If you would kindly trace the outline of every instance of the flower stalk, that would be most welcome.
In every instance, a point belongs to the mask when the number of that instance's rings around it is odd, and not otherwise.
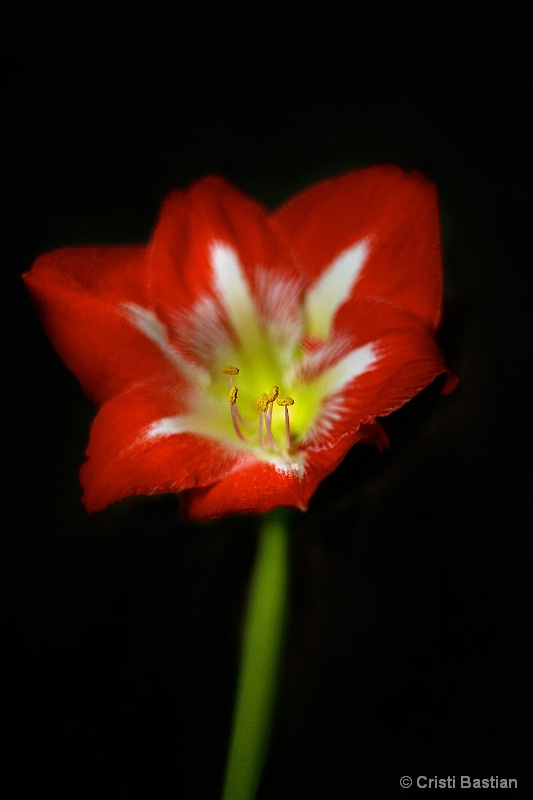
[[[277,690],[285,627],[289,573],[288,516],[288,509],[278,508],[265,515],[260,532],[256,559],[250,585],[247,611],[244,624],[239,674],[222,800],[253,800],[257,791],[267,755]]]

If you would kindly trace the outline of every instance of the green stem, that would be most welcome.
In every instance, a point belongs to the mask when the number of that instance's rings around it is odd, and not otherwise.
[[[222,800],[254,800],[268,751],[269,737],[275,700],[284,630],[288,576],[288,541],[287,510],[279,508],[265,516],[260,532],[257,555],[251,581],[247,612],[244,626],[239,675],[229,751]]]

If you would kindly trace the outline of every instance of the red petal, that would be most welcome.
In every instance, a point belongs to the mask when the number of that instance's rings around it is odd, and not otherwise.
[[[158,316],[169,321],[178,310],[191,308],[198,298],[214,295],[213,276],[210,254],[212,243],[219,242],[229,245],[237,253],[252,292],[257,297],[256,268],[263,267],[287,281],[291,279],[300,280],[301,274],[295,263],[292,252],[283,238],[273,231],[271,220],[262,206],[238,191],[220,177],[207,177],[192,185],[189,189],[172,192],[163,205],[153,239],[150,258],[151,285]]]
[[[337,332],[350,333],[352,339],[359,347],[371,343],[377,352],[377,359],[374,365],[342,389],[344,409],[332,431],[332,437],[340,435],[347,430],[364,432],[360,424],[389,414],[401,407],[432,382],[436,377],[449,371],[429,327],[421,323],[419,318],[383,301],[353,302],[342,307],[337,316],[335,325]],[[448,379],[452,389],[456,385],[457,379],[451,374]]]
[[[180,413],[178,393],[171,388],[153,384],[138,387],[104,404],[93,423],[87,454],[89,459],[81,468],[81,481],[85,490],[84,503],[90,512],[100,510],[112,503],[130,495],[174,492],[211,483],[228,474],[248,457],[217,442],[191,433],[184,433],[158,438],[143,438],[143,433],[152,422]]]
[[[54,346],[69,368],[80,380],[86,393],[96,402],[100,403],[133,385],[158,375],[162,380],[174,373],[167,359],[155,345],[129,323],[119,305],[128,302],[148,307],[146,275],[146,247],[80,247],[54,251],[38,258],[30,271],[23,276],[42,319],[43,325]]]
[[[372,419],[361,423],[358,427],[358,433],[360,436],[359,443],[366,444],[372,444],[376,446],[381,453],[388,452],[390,445],[390,441],[383,427],[379,423]]]
[[[309,453],[304,476],[300,478],[291,473],[281,472],[273,466],[261,461],[255,461],[234,472],[224,479],[202,489],[188,491],[183,494],[182,512],[190,519],[201,519],[216,518],[227,514],[246,513],[265,513],[273,508],[281,506],[291,506],[305,511],[310,499],[320,482],[336,468],[360,435],[345,435],[333,447]]]
[[[415,172],[407,174],[398,168],[386,166],[368,168],[317,184],[292,198],[273,215],[274,221],[293,247],[303,267],[314,282],[341,252],[367,237],[372,237],[368,259],[356,284],[354,296],[383,298],[419,316],[434,329],[440,320],[442,290],[440,236],[436,193],[434,185]]]
[[[182,497],[182,512],[188,519],[212,519],[228,514],[255,513],[264,513],[275,507],[282,506],[295,506],[305,511],[308,497],[313,493],[316,483],[309,489],[309,482],[300,482],[298,478],[277,472],[274,467],[264,462],[257,462],[237,471],[226,478],[205,488],[185,492]]]

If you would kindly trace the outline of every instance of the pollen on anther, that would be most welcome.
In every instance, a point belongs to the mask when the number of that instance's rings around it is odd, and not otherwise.
[[[268,412],[269,402],[268,395],[265,393],[263,393],[256,402],[256,408],[263,412]]]
[[[235,375],[239,374],[239,368],[236,367],[231,365],[226,365],[222,367],[222,373],[228,375]]]
[[[238,392],[238,388],[236,387],[232,387],[229,393],[229,401],[231,405],[235,405],[236,403]]]
[[[269,404],[274,402],[277,398],[279,394],[279,387],[274,385],[275,386],[272,386],[267,396],[267,400]]]
[[[290,397],[286,397],[278,398],[276,402],[277,402],[278,405],[283,406],[291,406],[294,404],[294,400]]]

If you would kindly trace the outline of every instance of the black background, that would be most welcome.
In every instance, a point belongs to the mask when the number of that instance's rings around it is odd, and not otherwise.
[[[16,780],[6,797],[46,791],[57,797],[217,797],[222,779],[236,670],[240,623],[258,519],[237,518],[193,525],[181,521],[176,497],[129,499],[89,519],[81,505],[78,475],[94,410],[43,335],[19,276],[40,252],[68,244],[145,242],[166,191],[214,171],[271,207],[315,180],[368,164],[391,163],[420,170],[438,184],[441,205],[446,285],[445,312],[439,339],[462,383],[452,397],[442,399],[434,386],[385,423],[393,447],[385,457],[360,446],[320,488],[293,530],[291,611],[283,687],[260,799],[401,797],[400,775],[517,777],[522,797],[531,777],[527,733],[531,707],[531,321],[531,31],[518,5],[492,16],[475,16],[456,3],[432,3],[335,15],[178,14],[173,5],[124,3],[38,17],[24,11],[7,26],[3,48],[4,245],[2,299],[4,375],[2,581],[2,723],[9,739],[2,780]]]

